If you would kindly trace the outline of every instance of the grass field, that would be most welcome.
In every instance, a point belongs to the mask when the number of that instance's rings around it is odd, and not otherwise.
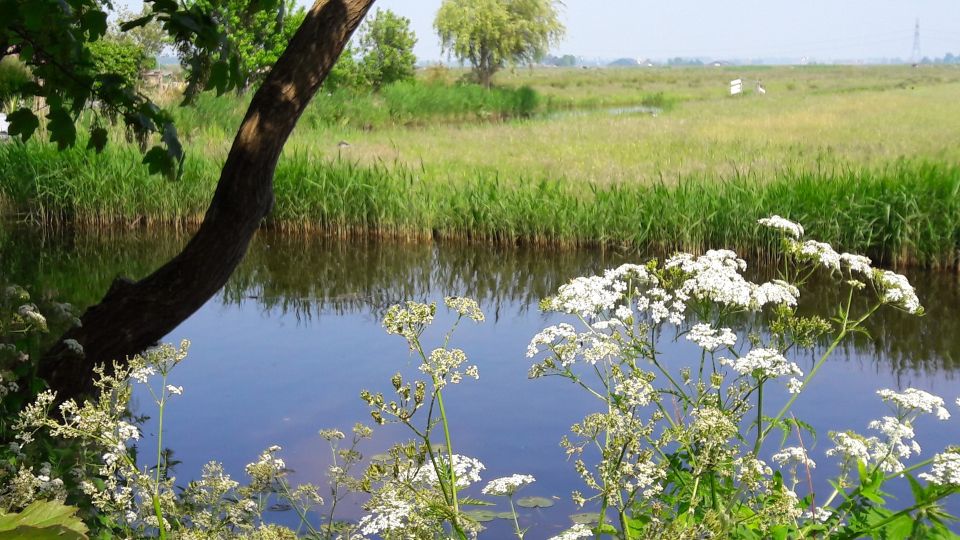
[[[824,239],[848,249],[868,252],[888,263],[956,267],[960,245],[960,203],[955,202],[960,182],[960,99],[960,69],[949,67],[812,67],[541,70],[502,73],[499,94],[477,95],[434,82],[373,96],[320,95],[289,140],[276,178],[277,203],[270,223],[284,229],[411,238],[457,238],[508,243],[522,242],[570,245],[638,245],[690,249],[719,245],[763,252],[769,239],[760,236],[754,220],[773,212],[799,219]],[[181,133],[189,155],[183,180],[175,183],[147,175],[136,150],[116,140],[102,156],[78,150],[60,153],[39,143],[0,145],[1,191],[10,210],[37,221],[66,221],[91,225],[168,223],[189,224],[201,219],[244,105],[240,98],[204,99],[197,110],[179,112]],[[740,76],[751,86],[760,79],[769,92],[765,95],[726,96],[727,81]],[[644,103],[665,106],[657,115],[609,111]],[[331,121],[331,105],[324,98],[355,109],[347,121]],[[492,115],[491,110],[525,112]]]

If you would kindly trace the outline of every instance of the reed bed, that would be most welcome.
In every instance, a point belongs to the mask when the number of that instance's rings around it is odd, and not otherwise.
[[[960,260],[960,165],[903,159],[881,167],[862,168],[837,166],[812,170],[788,169],[772,177],[746,173],[725,177],[687,176],[649,184],[619,183],[601,185],[535,177],[504,177],[489,170],[479,170],[467,181],[443,181],[402,163],[360,164],[343,159],[326,160],[304,153],[287,153],[279,164],[275,180],[276,205],[265,226],[275,229],[347,237],[369,236],[417,241],[452,239],[491,244],[521,244],[564,247],[594,246],[666,251],[728,247],[757,258],[771,252],[775,238],[756,224],[758,218],[775,213],[806,224],[810,235],[845,250],[866,253],[879,263],[892,266],[914,265],[957,270]],[[174,183],[146,173],[135,150],[115,145],[99,156],[78,149],[61,152],[43,144],[13,144],[0,145],[0,197],[12,212],[27,220],[84,227],[145,226],[159,224],[190,226],[200,222],[217,180],[221,163],[213,159],[191,158],[183,179]]]

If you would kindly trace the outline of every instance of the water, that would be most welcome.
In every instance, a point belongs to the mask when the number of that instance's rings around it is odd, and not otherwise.
[[[569,526],[567,515],[578,511],[569,501],[569,493],[581,483],[557,443],[570,426],[596,407],[595,401],[568,381],[552,378],[528,381],[525,349],[532,334],[562,319],[541,314],[536,303],[570,278],[646,257],[635,253],[504,250],[484,247],[354,243],[261,234],[225,289],[167,337],[166,341],[193,340],[189,358],[175,370],[169,383],[186,387],[184,394],[171,401],[165,420],[165,442],[179,462],[174,472],[181,483],[198,476],[204,462],[217,458],[235,478],[268,445],[279,444],[295,481],[324,482],[330,453],[316,431],[332,426],[346,431],[356,422],[370,423],[367,407],[358,397],[360,389],[390,393],[389,379],[397,370],[412,375],[417,369],[401,337],[386,335],[379,322],[388,306],[407,299],[439,302],[448,294],[478,298],[487,317],[485,324],[463,324],[453,340],[480,368],[480,379],[452,387],[445,393],[457,452],[481,459],[486,464],[485,480],[514,473],[534,474],[538,481],[520,494],[555,497],[555,507],[521,511],[521,527],[531,527],[530,540],[545,538]],[[887,309],[872,320],[870,336],[849,344],[824,366],[809,392],[798,401],[793,412],[820,429],[818,441],[803,440],[820,466],[814,471],[818,491],[824,491],[823,478],[835,469],[822,455],[830,447],[824,428],[865,430],[868,421],[885,413],[874,393],[877,388],[919,387],[944,396],[951,404],[960,393],[956,379],[960,346],[960,318],[953,309],[960,299],[955,275],[908,272],[929,315],[916,319]],[[0,233],[0,276],[83,307],[99,299],[115,275],[140,277],[176,252],[186,238],[143,232],[103,236],[44,236],[32,230],[8,227]],[[926,456],[956,441],[957,407],[950,407],[956,418],[947,423],[921,422],[917,429]],[[374,439],[360,448],[367,456],[381,452],[408,434],[398,426],[376,428]],[[804,296],[805,307],[821,312],[835,300],[835,290],[822,286]],[[442,310],[426,342],[432,347],[451,320]],[[489,523],[488,538],[506,538],[511,525],[503,519]],[[678,358],[693,352],[689,343],[663,344],[664,354]],[[137,392],[134,407],[139,414],[154,414],[148,394]],[[341,518],[355,519],[362,513],[356,500],[343,504]],[[147,420],[145,445],[150,445],[156,426]],[[796,359],[806,371],[814,361],[813,355]],[[772,396],[769,408],[773,410],[782,396]],[[277,514],[278,521],[292,522],[289,514]]]

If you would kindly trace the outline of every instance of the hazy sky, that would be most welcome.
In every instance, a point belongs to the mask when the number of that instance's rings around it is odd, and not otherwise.
[[[939,57],[947,52],[960,53],[960,0],[678,0],[662,1],[620,0],[565,0],[561,18],[568,29],[566,36],[552,53],[605,58],[629,57],[663,59],[670,57],[749,58],[807,57],[818,60],[894,57],[909,59],[912,51],[915,20],[919,19],[921,51],[924,56]],[[410,19],[418,40],[415,52],[421,60],[441,60],[440,47],[431,23],[442,0],[378,0],[373,7],[388,8]],[[120,0],[138,8],[142,0]],[[304,5],[310,4],[305,0],[297,0]]]

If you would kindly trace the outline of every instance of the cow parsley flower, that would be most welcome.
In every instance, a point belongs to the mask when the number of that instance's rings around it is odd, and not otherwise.
[[[528,346],[526,355],[531,358],[535,356],[541,351],[540,346],[551,346],[560,341],[567,341],[569,343],[577,334],[575,328],[571,325],[566,323],[562,323],[558,325],[545,328],[540,332],[534,336]]]
[[[794,254],[804,259],[813,261],[820,265],[833,271],[840,271],[841,256],[833,248],[830,244],[813,240],[808,240],[802,243],[796,242],[791,242],[791,249]]]
[[[467,317],[477,322],[484,322],[484,315],[476,301],[470,298],[462,297],[445,297],[445,304],[448,308],[455,311],[461,316]]]
[[[752,375],[757,378],[775,378],[790,375],[802,376],[804,374],[795,363],[789,361],[775,349],[761,348],[751,349],[747,355],[734,359],[720,358],[720,364],[729,366],[735,371],[743,375]]]
[[[793,468],[798,466],[802,466],[811,469],[816,467],[815,463],[808,455],[805,449],[801,447],[786,447],[772,456],[772,460],[783,467]]]
[[[875,282],[878,284],[882,292],[882,301],[899,307],[912,314],[922,313],[922,307],[913,287],[905,276],[888,270],[876,270],[874,276]]]
[[[893,390],[885,389],[878,390],[877,393],[883,401],[895,404],[900,409],[921,411],[927,413],[935,413],[938,419],[942,420],[946,420],[950,418],[950,414],[944,406],[944,400],[937,396],[921,390],[912,388],[908,388],[904,392],[900,393]]]
[[[737,338],[730,328],[714,329],[708,324],[701,323],[693,326],[685,337],[689,340],[694,342],[702,348],[711,353],[722,346],[731,347],[736,343]]]
[[[623,292],[614,290],[610,287],[611,281],[601,276],[593,276],[589,277],[579,277],[560,287],[556,296],[547,300],[546,305],[549,310],[579,315],[585,318],[594,318],[604,311],[613,309],[623,296]]]
[[[871,265],[872,261],[867,257],[861,255],[846,253],[842,253],[840,256],[841,265],[849,269],[851,273],[859,273],[869,277],[872,275],[873,270]]]
[[[552,537],[548,540],[576,540],[582,538],[594,537],[594,535],[590,528],[586,525],[577,523],[574,526],[558,535]]]
[[[530,475],[513,474],[512,476],[498,478],[491,481],[483,488],[482,493],[487,495],[498,496],[510,496],[520,489],[535,482],[535,478]]]
[[[868,446],[873,444],[875,440],[870,440],[851,432],[838,432],[830,434],[835,444],[834,448],[826,451],[826,455],[830,457],[836,456],[841,458],[845,461],[851,461],[855,460],[866,462],[870,461],[870,452]]]
[[[948,451],[934,455],[930,473],[922,473],[917,476],[923,479],[930,483],[943,486],[960,486],[960,452],[953,450]]]
[[[793,238],[798,239],[804,234],[804,230],[801,225],[781,217],[778,215],[774,215],[767,218],[758,219],[759,224],[785,233]]]

